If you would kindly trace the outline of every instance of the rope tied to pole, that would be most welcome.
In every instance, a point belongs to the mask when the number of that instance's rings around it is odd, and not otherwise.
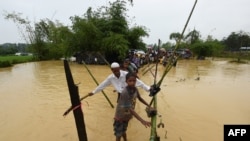
[[[77,109],[77,107],[78,109],[80,105],[81,107],[81,102],[80,104],[74,107],[72,107],[72,106],[67,109],[64,113],[63,115],[65,118],[65,116],[69,114],[67,113],[70,113],[73,109],[73,111]],[[88,97],[90,95],[86,95],[81,98],[80,97],[80,101],[81,101]],[[87,102],[87,104],[88,104],[88,103]]]

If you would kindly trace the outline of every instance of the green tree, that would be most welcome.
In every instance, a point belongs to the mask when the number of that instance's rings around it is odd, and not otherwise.
[[[72,24],[70,28],[58,22],[54,22],[47,19],[41,20],[37,22],[32,26],[30,21],[26,19],[21,18],[19,13],[6,14],[6,19],[10,19],[14,21],[23,32],[23,36],[26,42],[30,44],[31,50],[37,58],[38,60],[57,59],[64,56],[68,56],[72,55],[77,52],[100,52],[110,59],[118,61],[124,59],[129,48],[145,49],[145,45],[141,38],[149,35],[148,34],[144,26],[138,26],[130,28],[128,25],[126,12],[127,12],[126,4],[127,4],[125,0],[117,0],[117,1],[110,3],[108,7],[103,6],[94,11],[90,7],[86,12],[83,17],[78,16],[74,16],[70,17]]]
[[[194,29],[195,30],[193,30],[186,35],[184,39],[185,39],[185,41],[189,44],[193,44],[198,41],[200,40],[200,32]]]
[[[140,49],[145,50],[146,44],[143,42],[142,37],[146,37],[149,36],[147,32],[146,33],[146,28],[141,26],[136,26],[138,27],[132,27],[131,30],[130,28],[127,36],[129,43],[129,48],[132,49]]]
[[[73,49],[71,49],[75,51],[79,50],[84,52],[87,51],[95,51],[99,50],[100,46],[101,34],[100,30],[97,28],[91,20],[89,20],[76,16],[71,18],[73,26],[72,27],[73,33],[73,37],[74,41],[70,43]]]
[[[129,42],[125,39],[124,35],[115,33],[111,33],[111,35],[103,39],[103,51],[105,52],[106,58],[110,61],[122,61],[126,56],[127,51],[128,53],[128,46]]]
[[[70,31],[68,27],[64,26],[60,23],[59,22],[55,23],[54,22],[47,19],[43,20],[40,20],[40,22],[34,23],[34,27],[32,26],[30,20],[21,18],[21,14],[13,12],[5,15],[5,18],[8,19],[12,20],[16,23],[19,30],[22,35],[23,39],[28,43],[30,44],[30,50],[34,55],[37,60],[57,59],[63,56],[65,48],[67,44],[66,44],[65,40],[69,38],[70,37],[66,35],[70,35]]]
[[[239,39],[238,33],[237,35],[235,32],[232,32],[228,37],[223,40],[224,45],[225,43],[226,48],[225,49],[229,51],[233,51],[238,50],[239,46],[240,48],[239,42],[238,38]]]
[[[241,50],[240,52],[240,47],[245,47],[250,46],[250,37],[248,33],[241,31],[237,32],[239,33],[233,32],[226,38],[224,38],[222,42],[225,44],[225,49],[228,51],[239,51],[237,57],[236,55],[237,59],[237,62],[241,62],[242,54]]]
[[[18,52],[16,44],[10,44],[6,47],[2,46],[0,46],[0,55],[12,55],[16,53],[17,52]]]
[[[180,38],[182,38],[180,33],[178,32],[173,32],[175,33],[171,33],[169,39],[170,37],[170,40],[174,39],[176,42],[177,43]]]
[[[126,19],[127,15],[126,14],[127,10],[126,7],[126,3],[127,2],[118,0],[110,4],[110,7],[106,10],[108,21],[107,26],[109,29],[108,33],[106,35],[103,39],[103,46],[101,47],[105,48],[105,56],[106,56],[108,60],[112,61],[113,60],[122,60],[126,57],[126,53],[128,52],[129,47],[129,43],[127,39],[127,35],[129,30],[128,25],[128,23]]]
[[[241,31],[237,33],[236,32],[232,32],[229,36],[223,39],[222,41],[225,45],[225,49],[228,51],[239,51],[240,47],[245,46],[250,46],[250,37],[248,33]]]
[[[106,12],[107,12],[109,20],[109,24],[110,32],[112,32],[120,34],[126,35],[128,31],[128,23],[126,19],[127,15],[126,14],[127,9],[126,6],[126,2],[121,0],[118,0],[110,4],[110,8],[108,8]]]
[[[146,28],[142,26],[138,26],[130,28],[128,27],[127,16],[126,14],[127,10],[126,5],[126,1],[118,0],[112,3],[110,2],[108,7],[103,6],[94,11],[90,7],[86,12],[83,17],[76,16],[72,17],[71,16],[73,36],[74,42],[71,42],[70,45],[75,51],[86,52],[100,52],[105,55],[108,61],[120,61],[125,58],[129,48],[141,49],[145,49],[145,45],[141,38],[147,36]]]
[[[212,40],[214,41],[196,41],[194,44],[190,45],[190,48],[192,51],[197,57],[198,58],[205,57],[218,56],[223,51],[224,47],[222,43],[216,40]]]
[[[164,48],[166,50],[171,50],[169,49],[173,48],[174,45],[170,42],[167,42],[162,44],[162,48]]]
[[[39,21],[41,22],[35,23],[35,27],[34,34],[35,35],[34,40],[32,46],[33,52],[34,52],[39,55],[39,57],[38,55],[39,60],[58,59],[64,56],[67,56],[66,52],[68,45],[69,41],[68,41],[72,35],[72,34],[68,27],[58,22],[54,22],[50,20],[47,19],[43,20]]]

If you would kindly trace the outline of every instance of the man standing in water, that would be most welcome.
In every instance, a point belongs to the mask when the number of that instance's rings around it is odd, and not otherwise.
[[[90,91],[89,96],[93,96],[92,95],[101,91],[107,87],[108,86],[112,84],[118,94],[118,99],[120,94],[127,85],[126,80],[126,75],[128,72],[121,70],[120,71],[120,66],[117,62],[113,62],[111,65],[111,70],[113,73],[111,74],[102,82],[91,92]],[[147,85],[142,82],[141,80],[137,79],[136,82],[136,87],[140,87],[144,89],[145,91],[149,92],[150,90],[150,86]]]

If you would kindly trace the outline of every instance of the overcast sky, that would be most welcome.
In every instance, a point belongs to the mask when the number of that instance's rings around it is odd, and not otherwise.
[[[11,21],[4,19],[4,12],[11,13],[14,11],[21,13],[23,18],[27,17],[32,22],[37,22],[46,18],[50,19],[54,21],[57,20],[66,25],[71,25],[70,16],[76,16],[74,15],[82,16],[86,11],[88,7],[92,7],[94,10],[103,5],[108,6],[108,2],[113,0],[4,0],[6,1],[1,0],[0,5],[1,14],[0,17],[0,44],[8,42],[13,43],[23,43],[25,42],[20,35],[16,25]],[[191,10],[195,0],[133,0],[133,6],[128,5],[129,10],[128,13],[130,23],[147,27],[150,36],[142,39],[148,44],[157,43],[158,39],[161,39],[163,43],[169,41],[169,35],[174,32],[182,32],[183,28]],[[217,39],[221,40],[223,37],[227,37],[232,32],[237,32],[241,30],[246,32],[250,32],[250,0],[198,0],[196,7],[187,28],[186,33],[194,29],[199,30],[204,40],[209,35],[211,35]]]

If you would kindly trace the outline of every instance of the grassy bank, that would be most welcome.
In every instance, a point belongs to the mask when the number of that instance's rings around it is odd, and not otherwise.
[[[224,52],[222,53],[216,57],[230,58],[238,58],[248,60],[250,60],[250,52]]]
[[[9,67],[15,64],[28,62],[33,61],[33,56],[16,56],[12,55],[14,56],[0,56],[0,67]]]
[[[229,62],[238,63],[248,63],[250,59],[250,52],[224,52],[222,53],[218,56],[217,57],[227,58],[231,58],[232,60]]]

